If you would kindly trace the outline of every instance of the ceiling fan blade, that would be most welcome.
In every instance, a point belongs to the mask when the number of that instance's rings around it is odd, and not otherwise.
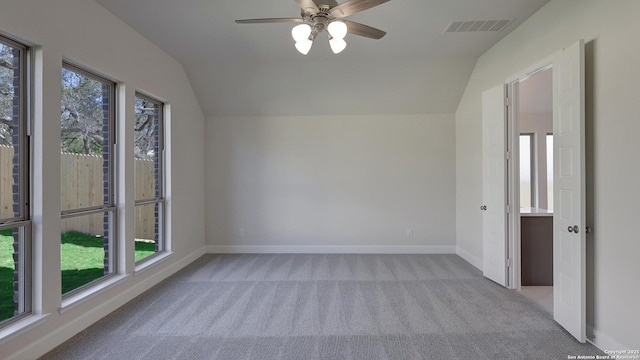
[[[315,14],[320,11],[319,10],[318,6],[315,4],[313,0],[294,0],[301,8],[304,12],[311,14]]]
[[[300,23],[304,22],[304,20],[300,18],[263,18],[259,19],[251,19],[235,20],[236,23],[241,24],[246,24],[267,23],[288,23],[292,22],[296,23]]]
[[[374,39],[379,39],[385,36],[386,32],[363,24],[347,20],[343,20],[346,24],[348,29],[348,33],[355,35],[361,36]]]
[[[338,18],[349,16],[354,14],[382,4],[391,0],[349,0],[335,7],[330,10],[330,14]]]

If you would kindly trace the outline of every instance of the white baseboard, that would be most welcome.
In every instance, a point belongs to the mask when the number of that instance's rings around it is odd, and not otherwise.
[[[314,246],[297,245],[291,246],[263,246],[259,245],[251,246],[219,246],[213,245],[207,247],[207,252],[214,254],[240,254],[244,253],[251,254],[258,254],[262,253],[269,254],[455,254],[457,249],[453,246],[338,246],[340,245]]]
[[[587,341],[603,351],[622,350],[636,350],[624,345],[607,335],[588,325],[587,328],[587,335],[592,334],[593,338],[586,339]]]
[[[481,271],[483,270],[483,261],[460,247],[456,247],[456,249],[455,253],[462,258],[477,268]]]
[[[35,359],[40,357],[107,315],[125,304],[194,261],[206,253],[205,248],[201,248],[164,268],[140,282],[126,289],[114,297],[105,299],[98,297],[104,301],[98,304],[90,311],[79,315],[69,322],[46,335],[31,343],[20,351],[10,355],[6,358],[7,360],[30,359]]]

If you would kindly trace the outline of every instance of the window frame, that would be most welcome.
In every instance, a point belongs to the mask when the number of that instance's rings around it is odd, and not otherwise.
[[[166,189],[165,185],[166,167],[166,152],[165,129],[165,114],[166,104],[160,100],[136,91],[135,97],[153,103],[158,107],[156,120],[158,128],[158,150],[156,154],[158,163],[158,169],[159,173],[157,177],[159,192],[157,192],[154,185],[154,196],[148,198],[136,199],[135,188],[134,191],[134,214],[136,208],[152,204],[158,206],[158,217],[157,221],[158,231],[158,239],[156,243],[156,249],[155,253],[147,256],[135,262],[136,266],[142,264],[158,256],[166,251],[165,223],[166,217]],[[134,221],[134,234],[136,225]],[[134,184],[136,174],[134,172]],[[134,99],[134,107],[136,102]]]
[[[103,85],[109,85],[109,102],[108,106],[109,116],[109,130],[108,139],[109,143],[108,180],[108,203],[105,204],[103,193],[103,204],[73,209],[61,210],[61,221],[72,218],[100,214],[108,214],[109,224],[107,229],[109,238],[108,259],[107,267],[108,265],[109,273],[65,293],[61,294],[63,300],[77,295],[85,290],[93,287],[119,274],[118,265],[118,216],[116,198],[117,200],[117,176],[116,172],[118,159],[117,144],[117,82],[90,70],[65,60],[62,63],[61,71],[65,69],[99,82]]]
[[[31,207],[32,197],[32,168],[31,119],[32,115],[30,111],[32,94],[32,60],[33,50],[27,45],[0,34],[0,43],[20,51],[19,68],[20,81],[18,115],[20,130],[18,147],[20,152],[18,162],[19,170],[18,174],[20,179],[18,184],[19,200],[19,216],[14,216],[10,218],[0,218],[0,230],[15,229],[19,231],[20,246],[18,254],[18,301],[17,305],[18,313],[11,317],[0,321],[0,328],[10,325],[31,315],[33,311],[33,236]],[[15,260],[14,262],[14,281],[15,279]]]

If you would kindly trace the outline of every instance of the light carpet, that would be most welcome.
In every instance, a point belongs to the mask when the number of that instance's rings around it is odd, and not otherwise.
[[[325,360],[468,359],[566,359],[568,355],[593,355],[602,353],[592,345],[578,343],[554,321],[547,312],[521,295],[485,279],[479,271],[456,255],[426,255],[244,254],[240,255],[206,255],[49,353],[42,359],[116,359]]]

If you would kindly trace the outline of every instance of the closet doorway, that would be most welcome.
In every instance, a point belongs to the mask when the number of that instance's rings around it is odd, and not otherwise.
[[[514,203],[519,204],[519,213],[520,261],[520,293],[537,303],[549,312],[553,314],[553,164],[553,81],[551,68],[545,68],[514,84],[517,88],[515,125],[518,137],[516,146],[518,154],[515,158],[514,166],[518,169],[519,190],[516,194],[518,198]]]

